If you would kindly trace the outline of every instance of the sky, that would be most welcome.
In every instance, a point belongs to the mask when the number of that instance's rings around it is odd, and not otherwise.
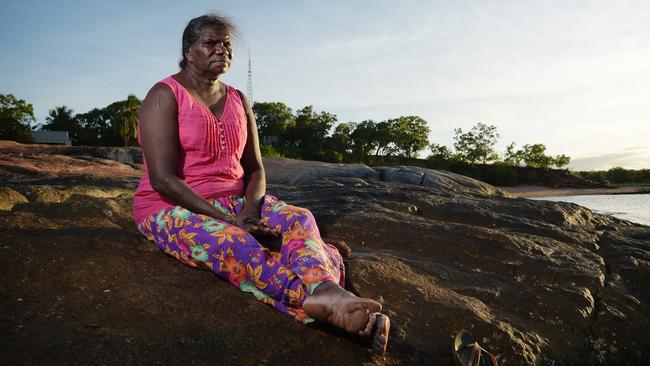
[[[549,155],[564,154],[572,157],[571,170],[607,169],[617,166],[633,169],[650,168],[650,1],[428,1],[191,1],[55,1],[3,0],[0,16],[0,93],[13,95],[34,105],[37,121],[43,123],[50,109],[64,104],[80,114],[135,94],[142,99],[154,83],[178,71],[181,35],[188,20],[214,10],[230,17],[240,29],[233,65],[222,80],[246,92],[249,47],[252,61],[254,101],[283,102],[295,110],[308,105],[337,115],[339,122],[387,119],[416,114],[429,122],[431,142],[452,147],[455,127],[466,131],[479,122],[495,125],[501,135],[496,149],[501,153],[509,143],[524,144],[544,143]]]

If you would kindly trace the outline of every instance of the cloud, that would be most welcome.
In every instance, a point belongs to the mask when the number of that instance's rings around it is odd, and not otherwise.
[[[616,152],[585,157],[579,157],[573,160],[570,165],[571,169],[579,171],[592,170],[607,170],[613,167],[622,167],[628,169],[639,169],[650,168],[650,147],[641,146],[622,148]]]

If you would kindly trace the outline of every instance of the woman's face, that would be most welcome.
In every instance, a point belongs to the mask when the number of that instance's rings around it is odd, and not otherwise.
[[[189,51],[186,55],[188,62],[198,69],[205,73],[217,76],[224,73],[229,69],[232,59],[232,52],[231,37],[228,31],[222,27],[211,27],[209,26],[202,29],[200,38],[192,45]]]

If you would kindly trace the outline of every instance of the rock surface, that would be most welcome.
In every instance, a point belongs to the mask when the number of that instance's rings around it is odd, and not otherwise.
[[[298,324],[206,272],[189,268],[164,255],[136,232],[131,216],[131,193],[141,173],[137,164],[125,165],[74,149],[0,142],[0,262],[4,275],[0,280],[1,313],[0,364],[194,364],[381,365],[452,364],[451,336],[466,328],[505,365],[644,364],[650,353],[650,228],[598,214],[574,204],[514,199],[492,187],[454,174],[407,167],[376,168],[266,159],[270,193],[314,211],[324,237],[344,239],[355,251],[347,263],[350,288],[360,295],[380,299],[393,322],[387,356],[372,356],[365,340],[325,326]]]

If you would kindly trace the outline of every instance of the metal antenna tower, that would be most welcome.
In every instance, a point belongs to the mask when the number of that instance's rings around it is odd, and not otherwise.
[[[252,106],[253,102],[253,94],[252,73],[252,69],[251,58],[250,45],[248,48],[248,54],[249,58],[248,63],[248,69],[247,90],[247,96]]]

